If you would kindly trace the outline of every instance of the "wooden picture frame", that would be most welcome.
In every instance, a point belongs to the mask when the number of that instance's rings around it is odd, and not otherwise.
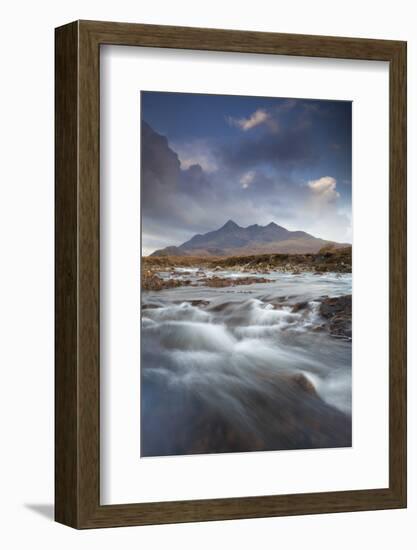
[[[406,42],[238,31],[87,21],[77,21],[56,29],[56,275],[55,465],[55,520],[75,528],[92,528],[309,514],[402,508],[406,507]],[[100,46],[105,44],[150,47],[364,60],[389,61],[390,103],[389,156],[389,221],[389,488],[301,494],[115,505],[100,505],[100,486],[99,447],[100,443],[99,264],[99,64]]]

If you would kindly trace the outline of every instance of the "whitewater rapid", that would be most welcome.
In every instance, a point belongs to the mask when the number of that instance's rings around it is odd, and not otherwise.
[[[179,270],[174,274],[160,273],[163,278],[174,276],[200,281],[197,286],[188,286],[152,292],[142,292],[141,337],[141,456],[181,454],[349,446],[351,441],[351,341],[335,337],[323,329],[323,319],[320,315],[319,300],[325,296],[334,297],[352,294],[351,274],[303,274],[273,273],[264,276],[271,282],[220,288],[208,288],[201,277],[202,269]],[[241,272],[206,272],[204,276],[243,277]],[[306,306],[299,310],[294,305],[306,302]]]

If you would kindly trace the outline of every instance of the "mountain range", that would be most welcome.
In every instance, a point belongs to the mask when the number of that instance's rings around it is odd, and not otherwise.
[[[272,222],[265,226],[256,224],[245,227],[240,226],[231,219],[218,229],[204,234],[197,234],[179,246],[170,246],[153,252],[150,256],[242,256],[269,253],[316,253],[323,247],[329,245],[339,248],[350,246],[346,243],[338,243],[317,238],[303,231],[291,231]]]

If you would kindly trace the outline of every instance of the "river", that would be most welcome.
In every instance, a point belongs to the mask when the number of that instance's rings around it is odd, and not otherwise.
[[[204,282],[205,277],[239,278],[245,275],[240,272],[177,268],[173,274],[166,272],[158,274],[164,278],[186,278],[196,285],[155,291],[142,291],[141,340],[141,456],[159,456],[227,452],[270,451],[351,446],[351,339],[334,337],[325,329],[319,306],[323,296],[335,297],[352,294],[351,274],[273,273],[263,275],[269,282],[210,289]]]

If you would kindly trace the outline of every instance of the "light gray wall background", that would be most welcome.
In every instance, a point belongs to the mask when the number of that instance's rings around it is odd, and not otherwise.
[[[417,533],[417,334],[417,200],[416,181],[417,119],[417,44],[415,2],[403,0],[374,2],[370,0],[344,2],[299,0],[295,2],[279,2],[275,0],[190,2],[185,0],[140,2],[128,0],[8,1],[1,5],[0,151],[0,355],[1,374],[0,393],[0,514],[1,520],[0,543],[5,549],[23,548],[68,549],[147,548],[280,548],[335,550],[371,547],[381,550],[396,547],[406,550],[416,547]],[[79,18],[149,23],[409,40],[409,122],[409,472],[409,510],[180,525],[78,532],[52,522],[53,475],[53,223],[54,27]],[[370,323],[377,312],[369,311]],[[378,207],[378,199],[371,209]]]

